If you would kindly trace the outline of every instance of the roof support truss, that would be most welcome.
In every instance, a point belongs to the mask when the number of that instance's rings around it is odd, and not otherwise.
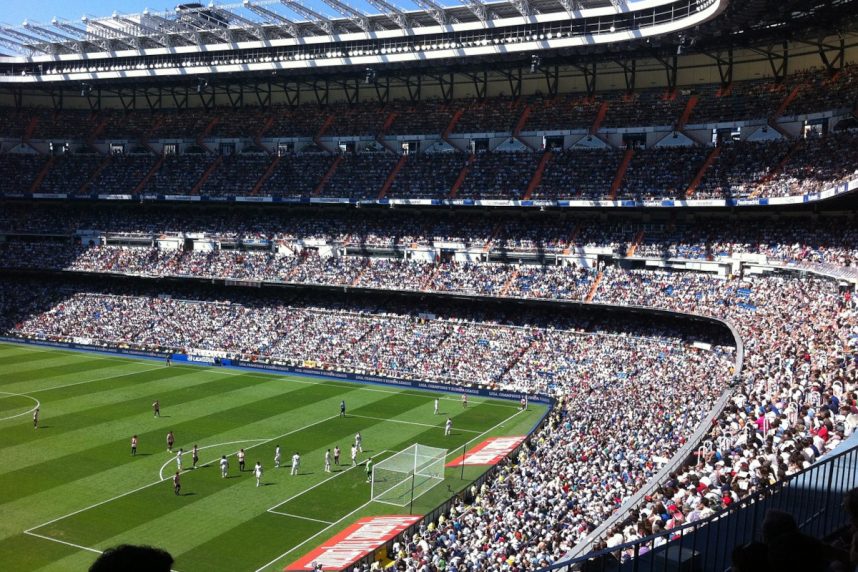
[[[620,66],[623,71],[626,90],[627,93],[631,93],[635,90],[636,82],[636,69],[637,59],[632,59],[630,60],[618,60],[616,63]]]
[[[451,22],[443,8],[432,0],[413,0],[414,3],[427,11],[432,18],[441,26],[445,26]]]
[[[714,60],[718,69],[720,81],[720,85],[722,92],[728,88],[733,83],[733,49],[732,46],[725,50],[712,53],[705,53],[705,55]]]
[[[373,85],[374,87],[378,102],[383,105],[389,103],[390,89],[390,76],[385,76],[382,78],[377,78]]]
[[[268,19],[270,23],[276,24],[286,29],[289,34],[295,38],[299,38],[301,34],[297,25],[291,20],[273,11],[261,6],[254,4],[249,0],[245,0],[243,5],[248,9],[261,16]]]
[[[338,0],[322,0],[328,5],[335,9],[339,13],[349,18],[366,33],[370,33],[374,30],[369,19],[365,14]]]
[[[531,12],[528,0],[508,0],[510,4],[516,8],[516,9],[523,17],[528,18],[531,14]]]
[[[481,22],[485,23],[488,19],[489,14],[487,9],[485,5],[479,0],[461,0],[477,17]]]
[[[56,52],[55,46],[48,42],[46,42],[42,39],[22,32],[9,27],[4,26],[0,28],[0,34],[6,37],[3,38],[4,44],[16,51],[22,47],[32,51],[39,51],[48,54],[52,54]]]
[[[376,8],[386,15],[389,19],[402,29],[406,29],[409,28],[409,23],[407,18],[401,9],[390,3],[385,0],[367,0],[368,3]]]
[[[118,47],[123,47],[140,50],[144,47],[141,43],[139,38],[125,34],[97,20],[92,20],[88,19],[83,21],[88,25],[87,36],[92,37],[101,38],[113,48]]]
[[[308,18],[315,26],[327,34],[334,35],[334,28],[333,23],[329,19],[315,11],[306,7],[294,0],[280,0],[280,2],[296,13]]]

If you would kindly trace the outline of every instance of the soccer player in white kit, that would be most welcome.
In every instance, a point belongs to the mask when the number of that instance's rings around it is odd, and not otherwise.
[[[437,397],[434,401],[434,414],[437,415],[439,414],[439,400]]]
[[[183,451],[180,447],[176,455],[176,458],[177,470],[180,471],[182,470],[182,459]]]
[[[361,432],[357,432],[355,436],[355,445],[357,448],[359,452],[363,452],[362,445],[362,437],[360,433]]]
[[[445,425],[445,430],[444,435],[448,437],[451,433],[452,425],[452,419],[448,418]]]
[[[331,471],[331,451],[332,450],[328,449],[325,454],[325,456],[324,471],[330,473]]]
[[[357,465],[357,460],[356,462],[357,456],[357,449],[356,445],[353,444],[351,447],[351,454],[352,464],[353,466]]]
[[[227,478],[228,474],[228,461],[226,456],[222,454],[222,457],[220,461],[220,465],[222,478]]]
[[[261,462],[257,460],[254,470],[254,474],[256,478],[256,486],[259,487],[260,485],[263,474],[263,468]]]
[[[292,457],[291,475],[297,475],[299,470],[300,460],[300,455],[296,451]]]
[[[275,467],[276,468],[280,468],[281,460],[281,449],[279,445],[280,444],[278,444],[275,449],[274,459]]]

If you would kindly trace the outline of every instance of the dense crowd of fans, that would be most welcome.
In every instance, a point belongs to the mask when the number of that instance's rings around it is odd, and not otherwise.
[[[661,460],[672,457],[732,380],[733,394],[696,453],[607,536],[603,546],[614,546],[707,517],[769,484],[802,470],[842,442],[858,425],[858,308],[852,294],[832,281],[799,273],[718,277],[703,273],[621,268],[604,262],[578,265],[413,260],[363,253],[366,248],[452,245],[490,252],[582,254],[593,248],[617,255],[703,259],[756,255],[783,262],[855,266],[858,248],[851,220],[741,223],[613,222],[460,218],[432,215],[418,221],[406,215],[338,217],[261,214],[256,220],[161,211],[118,216],[94,208],[78,219],[45,209],[23,214],[13,207],[0,214],[0,230],[42,234],[1,243],[0,258],[6,268],[64,269],[73,271],[244,279],[578,301],[653,307],[718,317],[733,325],[744,343],[744,369],[733,379],[731,350],[717,345],[711,352],[653,331],[594,331],[573,321],[488,316],[478,312],[431,316],[412,310],[241,300],[229,302],[101,292],[60,293],[50,287],[2,283],[3,329],[12,335],[192,352],[201,350],[290,365],[313,363],[322,368],[555,394],[559,403],[542,429],[489,482],[396,552],[397,567],[419,571],[424,560],[470,570],[531,569],[555,562],[655,476]],[[771,196],[812,191],[854,175],[854,135],[840,134],[791,146],[783,142],[728,144],[696,192],[700,196]],[[637,151],[618,196],[650,197],[685,193],[683,183],[706,154],[701,148]],[[522,197],[539,157],[530,153],[478,153],[460,192],[467,197]],[[595,161],[619,162],[618,151],[577,151],[553,155],[536,196],[593,195],[586,189],[603,184],[585,176]],[[376,195],[397,159],[392,154],[347,155],[322,191],[329,196]],[[282,157],[264,187],[292,186],[281,193],[307,196],[334,159],[326,155]],[[115,157],[94,176],[73,157],[61,157],[40,183],[50,192],[62,185],[100,188],[138,177],[113,174]],[[212,158],[185,155],[168,158],[145,191],[189,193]],[[225,157],[243,176],[215,169],[201,192],[223,195],[267,171],[273,157]],[[151,241],[140,246],[79,244],[47,236],[90,228]],[[213,241],[202,250],[166,250],[155,246],[157,238],[204,231]],[[0,172],[19,182],[15,167],[42,170],[44,157],[5,155]],[[486,124],[503,124],[515,116],[512,103],[499,109],[479,108]],[[465,160],[458,155],[445,155],[442,180],[454,179]],[[427,176],[433,163],[409,160],[412,182]],[[741,88],[778,99],[784,92],[761,83]],[[310,246],[319,241],[330,247],[363,252],[348,256]],[[264,251],[236,247],[243,239],[261,240]],[[408,195],[413,185],[395,186],[390,192]],[[153,160],[134,162],[138,176]],[[672,100],[652,100],[655,113]],[[420,195],[440,191],[420,186]],[[305,157],[315,167],[301,170]],[[241,127],[223,125],[224,134]]]
[[[617,198],[628,198],[642,200],[657,199],[663,197],[683,198],[692,181],[711,150],[703,147],[666,147],[636,150],[629,164],[617,193]]]
[[[555,393],[562,401],[547,425],[500,475],[434,527],[437,532],[456,528],[456,542],[428,533],[427,557],[446,555],[479,570],[501,560],[532,568],[555,560],[613,512],[658,470],[652,459],[670,457],[722,391],[730,376],[729,360],[678,346],[657,348],[666,341],[625,337],[582,343],[569,329],[480,320],[443,319],[318,307],[307,308],[78,293],[18,322],[14,331],[22,335],[210,351],[293,364],[316,362],[320,367]],[[198,276],[275,277],[299,282],[580,300],[649,306],[705,314],[726,319],[737,328],[745,344],[745,366],[731,400],[691,464],[677,472],[632,515],[632,520],[609,532],[608,543],[618,544],[707,516],[763,486],[802,469],[842,441],[858,423],[855,358],[856,303],[831,281],[801,276],[766,276],[726,279],[696,273],[515,265],[412,262],[354,257],[291,256],[233,251],[163,253],[154,248],[78,247],[68,268]],[[6,243],[3,258],[39,267],[53,265],[56,244]],[[772,224],[760,233],[780,236],[783,244],[762,241],[764,249],[794,257],[790,231]],[[600,232],[581,233],[580,241],[594,244],[625,227],[618,225]],[[833,230],[820,243],[840,235],[839,257],[854,248],[854,240]],[[516,226],[511,224],[497,240],[512,240]],[[467,233],[439,226],[449,239]],[[638,418],[643,413],[659,422],[642,424]],[[640,404],[659,402],[656,412]],[[742,249],[741,235],[729,248]]]
[[[68,250],[73,234],[95,231],[107,238],[107,249],[134,244],[128,248],[153,248],[158,238],[194,236],[219,245],[219,256],[239,255],[251,248],[272,253],[278,244],[286,244],[288,253],[327,245],[332,251],[344,249],[352,256],[402,257],[408,250],[475,249],[492,256],[506,256],[511,262],[568,256],[574,259],[589,254],[626,256],[633,244],[635,256],[705,260],[754,255],[756,260],[787,263],[822,263],[847,267],[858,266],[858,237],[848,214],[824,214],[819,217],[797,216],[778,220],[767,216],[678,218],[664,216],[645,221],[632,217],[615,217],[603,221],[581,216],[476,216],[466,213],[423,212],[417,213],[401,210],[363,210],[360,217],[351,216],[350,211],[284,210],[262,208],[250,216],[231,210],[211,209],[192,212],[167,206],[115,208],[76,205],[47,206],[37,209],[9,203],[0,212],[0,232],[9,236],[5,247],[12,248],[16,242],[54,241],[45,250]]]
[[[857,134],[847,131],[793,141],[780,139],[757,142],[722,142],[719,156],[703,171],[699,185],[691,186],[713,148],[701,146],[679,146],[636,149],[625,172],[620,172],[624,151],[611,148],[576,147],[552,152],[539,178],[537,174],[542,154],[529,151],[480,151],[470,157],[461,152],[412,153],[392,179],[389,197],[449,199],[456,186],[455,198],[516,200],[524,198],[532,181],[534,185],[530,199],[637,199],[686,198],[723,198],[772,197],[815,193],[856,177]],[[81,153],[63,154],[49,158],[40,155],[0,154],[0,175],[8,174],[6,193],[52,193],[121,194],[140,193],[223,196],[264,195],[268,196],[309,197],[318,189],[320,196],[375,200],[388,177],[392,175],[400,157],[386,150],[343,153],[339,158],[326,152],[300,152],[274,158],[260,149],[215,157],[196,147],[196,152],[167,156],[142,188],[138,188],[156,162],[148,152],[126,156],[122,154],[110,157]],[[464,166],[469,166],[460,186],[454,185]]]
[[[723,389],[730,376],[729,360],[715,366],[700,354],[644,350],[624,337],[579,346],[564,328],[514,327],[481,319],[477,322],[316,308],[275,307],[124,296],[77,294],[18,324],[17,333],[36,337],[93,339],[113,343],[204,350],[295,364],[313,360],[321,367],[551,392],[561,397],[561,407],[517,460],[503,469],[502,476],[477,493],[471,508],[451,517],[461,534],[462,557],[478,567],[498,557],[529,560],[528,567],[553,561],[607,517],[656,472],[652,457],[669,457]],[[611,266],[601,269],[602,279],[593,299],[599,302],[648,306],[713,315],[734,324],[745,342],[745,366],[731,401],[691,465],[676,473],[634,514],[638,520],[611,532],[609,543],[622,543],[713,513],[765,485],[801,469],[834,447],[858,424],[854,331],[857,313],[853,299],[830,281],[803,276],[768,276],[722,279],[704,274],[639,270],[626,272]],[[368,272],[378,287],[412,288],[424,273],[390,261],[343,267],[344,261],[316,258],[306,263],[319,283],[344,283]],[[497,292],[499,266],[466,265],[435,269],[439,289],[460,292]],[[580,293],[548,290],[542,294],[555,299],[581,299]],[[481,537],[489,524],[499,534],[492,540]],[[644,414],[659,423],[643,424],[635,417]],[[543,529],[546,514],[558,525]],[[498,540],[511,537],[520,531],[517,544]],[[200,258],[200,268],[212,267],[211,259]],[[522,288],[515,296],[540,296]],[[660,403],[655,412],[639,403]],[[535,281],[540,286],[551,280],[543,277]],[[172,327],[156,326],[168,318]],[[146,317],[129,321],[127,315]]]
[[[557,199],[561,198],[586,199],[607,197],[622,160],[623,152],[611,149],[577,149],[553,153],[551,160],[545,167],[542,179],[531,198],[536,199]]]
[[[5,137],[21,139],[29,129],[33,139],[82,140],[95,136],[117,140],[195,139],[203,135],[222,138],[253,138],[258,136],[311,138],[323,132],[333,136],[378,136],[387,120],[394,113],[388,133],[402,135],[438,135],[446,129],[457,112],[462,112],[454,131],[460,133],[509,132],[515,127],[525,108],[530,108],[524,130],[544,131],[592,128],[603,103],[607,111],[602,125],[611,127],[675,125],[692,95],[697,98],[689,123],[731,122],[771,117],[794,89],[797,93],[783,112],[788,116],[823,111],[848,109],[858,93],[858,66],[848,65],[833,75],[823,70],[806,70],[793,73],[781,82],[761,79],[734,82],[728,86],[706,84],[675,89],[671,93],[663,88],[609,91],[592,94],[575,93],[552,96],[536,94],[521,100],[502,95],[480,99],[455,99],[448,102],[430,98],[419,101],[393,100],[383,104],[372,101],[327,103],[307,102],[294,106],[275,105],[264,108],[253,106],[122,111],[108,109],[92,112],[83,110],[9,109],[0,114],[0,131]]]

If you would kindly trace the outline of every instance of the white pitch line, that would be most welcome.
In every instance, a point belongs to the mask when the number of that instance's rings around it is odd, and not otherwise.
[[[0,344],[7,344],[15,347],[17,351],[40,352],[46,353],[57,352],[61,352],[74,355],[89,354],[91,359],[95,359],[109,361],[127,361],[135,358],[141,360],[145,359],[145,356],[133,356],[129,354],[127,357],[116,354],[114,355],[105,355],[100,351],[96,349],[75,349],[58,346],[42,345],[35,343],[31,344],[24,342],[5,340],[1,340]]]
[[[249,439],[245,440],[242,440],[220,443],[199,447],[198,450],[202,450],[215,447],[224,446],[248,442],[257,442],[264,441],[267,439]],[[159,478],[161,481],[165,480],[163,473],[164,468],[175,461],[176,456],[174,456],[162,465],[159,471]],[[182,470],[183,474],[193,469],[193,467]],[[213,461],[208,462],[200,465],[201,466],[206,466],[212,463]],[[193,453],[189,451],[184,454]],[[232,456],[233,454],[228,455]]]
[[[371,384],[371,382],[337,380],[336,378],[315,380],[307,379],[296,379],[296,377],[303,377],[304,374],[289,372],[278,372],[274,370],[267,374],[262,372],[243,369],[222,368],[218,370],[218,374],[242,376],[254,379],[269,379],[273,377],[291,377],[290,382],[309,385],[320,385],[338,382],[344,384],[344,388],[357,386],[357,390],[377,393],[392,394],[402,393],[402,390],[387,390],[362,384]],[[66,348],[47,346],[39,346],[35,347],[14,342],[0,342],[20,346],[20,350],[49,352],[53,350],[70,353],[91,353],[94,358],[115,361],[147,361],[145,357],[131,355],[114,357],[97,355],[97,353],[86,350],[77,351]],[[458,397],[448,395],[456,390],[443,391],[415,388],[404,388],[424,392],[430,392],[446,394],[439,399],[454,401],[459,401]],[[518,407],[518,404],[506,403],[500,398],[500,402],[491,401],[485,402],[472,402],[478,404],[504,408]],[[217,369],[205,365],[189,363],[178,366],[205,368],[213,370]],[[54,388],[39,391],[47,391]]]
[[[325,524],[334,524],[330,521],[327,521],[313,518],[294,514],[276,511],[269,509],[267,512],[274,514],[300,519],[317,522]]]
[[[441,429],[444,429],[444,426],[402,420],[381,418],[362,415],[350,414],[351,417],[363,418],[387,422],[405,424]],[[462,432],[477,433],[481,433],[477,430],[457,429],[455,430]]]
[[[481,433],[475,437],[464,443],[464,446],[476,440],[494,430],[510,420],[524,411],[520,407],[517,411],[505,419],[500,421],[494,426]],[[448,455],[453,454],[459,450],[457,450],[448,454]]]
[[[24,531],[24,535],[25,534],[54,542],[60,543],[69,546],[82,550],[91,552],[99,554],[103,554],[103,551],[89,547],[84,546],[65,541],[58,539],[35,533],[28,531]]]
[[[25,531],[24,534],[50,541],[62,544],[82,550],[91,552],[99,554],[103,554],[103,551],[97,549],[76,544],[65,541],[36,533]],[[178,572],[177,570],[171,569],[171,572]]]
[[[256,570],[255,572],[262,572],[267,568],[281,559],[288,554],[294,552],[309,542],[352,515],[375,501],[370,500],[349,513],[345,515],[333,523],[302,542],[286,551]],[[465,446],[469,443],[490,432],[520,414],[523,410],[519,409],[514,413],[494,426],[488,429],[476,437],[470,440],[465,442]],[[458,453],[458,449],[454,452],[448,453],[448,457],[452,454]]]
[[[255,572],[263,572],[268,567],[276,562],[288,554],[296,550],[302,546],[331,528],[348,517],[369,505],[373,501],[368,501],[349,513],[318,532],[301,543],[292,548],[288,551],[283,553],[277,557],[256,570]]]
[[[89,510],[153,486],[163,483],[167,479],[162,479],[142,486],[80,509],[38,525],[30,528],[23,532],[29,532],[35,530]],[[316,422],[288,432],[273,438],[265,440],[254,445],[245,448],[251,449],[272,441],[276,440],[321,423],[337,418],[340,415],[334,415]],[[206,466],[218,461],[215,459],[201,465]]]
[[[38,393],[75,386],[84,384],[110,380],[133,375],[145,373],[150,371],[154,371],[163,367],[159,366],[139,371],[122,373],[117,375],[93,379],[76,382],[71,383],[48,388],[34,390],[30,393]]]
[[[1,418],[0,417],[0,421],[3,421],[27,415],[35,411],[41,405],[38,399],[26,394],[22,394],[7,392],[0,392],[3,396],[14,396],[25,397],[34,401],[35,401],[36,405],[27,411],[17,414]]]
[[[329,481],[359,466],[365,465],[366,461],[362,461],[356,465],[352,465],[345,469],[336,473],[314,485],[288,498],[267,510],[267,512],[275,512],[275,509],[298,497],[303,495]],[[388,450],[383,450],[371,456],[370,459],[374,458],[388,452],[393,452]]]
[[[282,371],[272,370],[268,374],[251,368],[239,369],[243,366],[217,368],[201,364],[188,363],[180,365],[187,367],[205,368],[215,371],[221,375],[229,375],[246,377],[252,379],[268,379],[280,377],[289,377],[292,383],[311,385],[322,385],[336,383],[344,384],[340,387],[355,388],[359,391],[388,394],[401,394],[403,390],[387,390],[372,386],[372,382],[350,381],[334,378],[314,379],[296,379],[300,377],[305,377],[305,374]],[[470,402],[474,404],[508,408],[519,408],[518,404],[508,403],[503,398],[487,398],[493,401],[479,402]],[[448,392],[412,387],[402,387],[406,389],[429,393],[437,393],[450,394]],[[439,399],[458,402],[460,397],[450,396],[443,396]],[[133,360],[135,356],[128,356],[120,359]],[[435,398],[429,398],[428,402]]]

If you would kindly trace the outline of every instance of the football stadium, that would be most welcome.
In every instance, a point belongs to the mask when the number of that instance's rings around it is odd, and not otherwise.
[[[840,572],[858,564],[858,0],[258,0],[180,4],[160,10],[135,1],[112,7],[93,2],[3,8],[0,50],[0,570],[20,571],[679,572]]]

